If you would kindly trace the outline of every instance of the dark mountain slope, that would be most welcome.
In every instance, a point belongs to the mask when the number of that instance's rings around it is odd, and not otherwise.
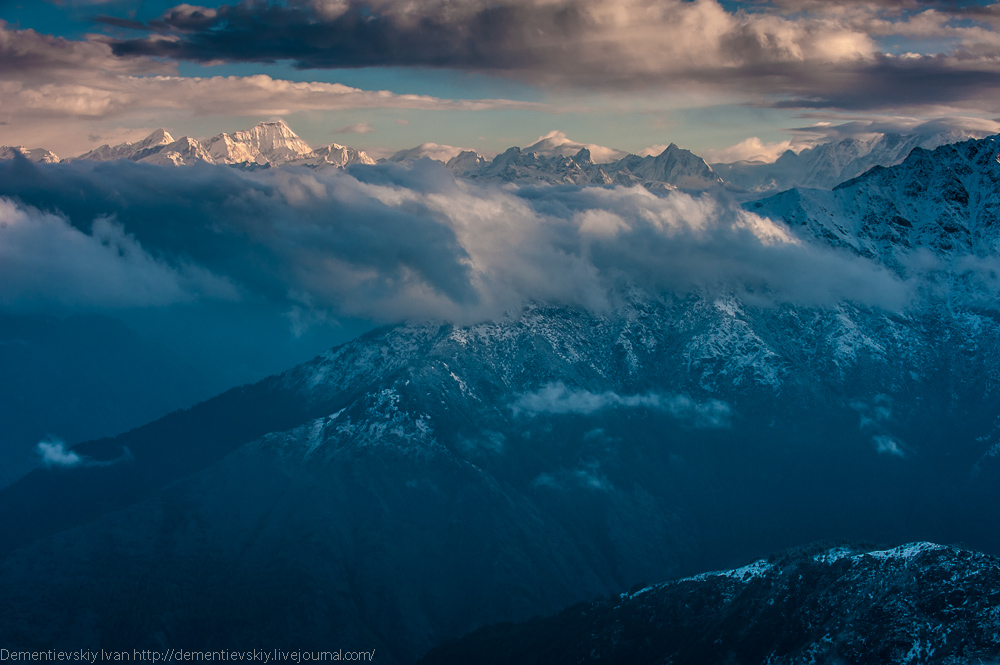
[[[487,627],[434,649],[420,662],[424,665],[526,663],[671,663],[677,665],[719,663],[746,665],[806,663],[911,664],[992,662],[1000,656],[1000,560],[966,550],[916,542],[886,551],[854,546],[822,550],[808,548],[762,560],[739,569],[703,574],[575,606],[553,617]]]

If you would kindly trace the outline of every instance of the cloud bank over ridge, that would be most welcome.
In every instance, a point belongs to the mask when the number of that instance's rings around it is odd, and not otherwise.
[[[443,168],[426,161],[410,167],[391,164],[328,172],[292,169],[251,172],[209,166],[180,169],[124,162],[35,165],[21,159],[0,163],[0,212],[6,224],[0,231],[0,250],[5,256],[0,301],[6,307],[94,308],[152,306],[195,300],[264,300],[302,309],[327,311],[377,320],[438,319],[466,322],[497,317],[530,301],[571,305],[602,311],[615,307],[630,288],[655,293],[737,293],[760,302],[823,305],[845,300],[892,308],[905,307],[911,287],[869,261],[797,241],[784,227],[708,196],[697,197],[677,192],[659,198],[642,188],[497,187],[459,181]]]

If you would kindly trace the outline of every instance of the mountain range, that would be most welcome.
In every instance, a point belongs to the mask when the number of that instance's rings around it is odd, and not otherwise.
[[[640,619],[694,597],[694,616],[720,628],[721,647],[707,637],[696,648],[794,658],[812,648],[873,659],[884,651],[898,662],[937,662],[922,644],[944,639],[922,607],[887,616],[867,593],[918,593],[931,580],[946,594],[965,592],[941,577],[952,572],[989,584],[966,605],[950,594],[940,612],[969,612],[969,655],[997,655],[990,627],[995,560],[944,548],[920,547],[885,556],[859,549],[756,566],[745,574],[713,575],[648,589],[646,583],[737,566],[778,550],[822,539],[957,542],[992,555],[1000,554],[1000,325],[996,295],[997,143],[988,138],[913,152],[901,165],[874,169],[829,191],[792,190],[745,206],[778,222],[798,241],[891,271],[913,296],[895,308],[847,301],[807,304],[770,299],[767,292],[698,289],[682,294],[627,287],[613,308],[598,310],[535,302],[495,320],[466,325],[420,321],[379,328],[290,370],[127,432],[74,446],[75,463],[36,470],[0,492],[0,643],[30,647],[205,648],[376,648],[382,662],[412,663],[434,646],[489,623],[526,619],[605,595],[591,621],[549,624],[560,640],[584,624],[597,651],[628,660],[630,644],[614,643],[620,606]],[[708,179],[713,170],[673,145],[661,155],[596,165],[582,149],[570,158],[509,151],[478,167],[487,179],[535,178],[553,164],[583,176]],[[870,643],[863,622],[835,624],[840,608],[878,619],[874,626],[906,626],[884,642]],[[752,614],[785,642],[765,646],[735,627]],[[801,630],[781,623],[798,607],[811,608]],[[531,626],[498,629],[490,635],[533,635]],[[812,589],[833,599],[826,605],[807,605]],[[270,154],[294,162],[292,143]]]
[[[140,162],[178,166],[195,163],[234,165],[249,167],[291,166],[332,167],[342,168],[354,164],[372,164],[376,163],[366,153],[334,143],[314,150],[300,138],[282,121],[260,123],[248,130],[220,134],[202,142],[185,136],[176,140],[164,129],[158,129],[138,143],[125,143],[114,146],[103,145],[76,158],[81,160],[104,161],[123,159]]]
[[[526,148],[511,148],[490,160],[475,151],[430,142],[394,154],[385,161],[407,163],[423,158],[441,162],[457,176],[491,182],[513,182],[521,184],[547,184],[645,186],[655,192],[675,188],[696,190],[724,188],[745,199],[796,187],[829,189],[874,167],[897,165],[915,148],[929,149],[971,138],[968,132],[954,130],[932,134],[903,135],[885,132],[866,139],[849,138],[796,152],[788,151],[773,163],[757,162],[709,163],[672,143],[659,154],[642,157],[597,145],[574,142],[560,132],[551,132]],[[165,129],[158,129],[141,141],[113,146],[103,145],[73,159],[104,161],[119,159],[176,166],[195,163],[221,164],[251,168],[279,166],[296,166],[345,168],[357,164],[372,165],[377,162],[363,151],[334,143],[314,150],[293,132],[282,120],[260,123],[248,130],[220,134],[204,141],[185,137],[175,140]],[[49,163],[61,160],[48,150],[0,146],[0,159],[12,157],[15,152],[33,161]]]
[[[725,164],[712,164],[713,169],[726,181],[739,188],[759,194],[790,189],[796,187],[830,189],[845,181],[858,176],[875,166],[890,166],[900,163],[916,148],[929,149],[978,137],[959,129],[935,133],[906,135],[895,133],[880,133],[868,138],[848,138],[815,146],[798,152],[786,151],[774,163],[745,161]]]

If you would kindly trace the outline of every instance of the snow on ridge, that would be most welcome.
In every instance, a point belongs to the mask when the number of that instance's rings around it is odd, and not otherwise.
[[[881,560],[896,559],[911,559],[925,552],[943,550],[948,550],[947,546],[924,541],[911,543],[885,550],[869,552],[857,555],[854,558],[856,559],[866,555]]]
[[[816,562],[830,564],[843,559],[850,559],[855,562],[860,561],[865,557],[871,557],[878,560],[904,560],[911,559],[925,552],[944,550],[950,549],[947,546],[924,541],[901,545],[887,550],[863,551],[847,546],[837,547],[818,554],[811,558]]]
[[[220,134],[201,141],[187,137],[176,140],[164,129],[158,129],[138,143],[126,142],[113,147],[103,145],[76,158],[81,160],[102,161],[125,159],[132,161],[179,166],[200,163],[224,165],[243,165],[274,166],[283,165],[342,168],[355,164],[376,164],[374,160],[363,151],[334,143],[314,150],[281,120],[259,123],[249,129]]]
[[[761,559],[750,564],[734,569],[708,572],[679,580],[677,582],[692,581],[705,581],[711,578],[725,577],[739,581],[746,582],[765,576],[770,571],[774,568],[774,564],[770,563],[765,559]]]

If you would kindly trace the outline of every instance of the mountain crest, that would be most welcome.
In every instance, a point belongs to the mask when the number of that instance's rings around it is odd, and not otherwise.
[[[362,151],[336,143],[314,150],[282,120],[260,122],[251,128],[230,133],[222,133],[203,141],[187,137],[175,140],[167,130],[159,128],[137,143],[126,142],[113,147],[103,145],[76,158],[95,161],[105,161],[125,159],[132,161],[177,166],[199,163],[257,166],[296,165],[319,168],[331,166],[341,168],[355,164],[375,164],[375,160]],[[54,155],[50,158],[40,153],[34,161],[59,161]],[[0,159],[6,154],[0,152]]]
[[[278,165],[308,156],[313,153],[313,149],[299,137],[282,121],[270,121],[260,123],[247,130],[236,131],[231,136],[224,133],[209,140],[210,146],[220,143],[227,149],[219,155],[226,159],[244,158],[237,161],[244,162],[252,161],[261,164],[268,163]],[[215,154],[210,147],[209,151]]]
[[[134,147],[139,149],[146,148],[158,145],[166,145],[174,142],[173,137],[163,128],[158,128],[152,132],[142,140],[134,145]]]
[[[46,149],[42,148],[28,149],[23,146],[0,146],[0,160],[5,159],[13,159],[15,155],[19,155],[33,162],[40,163],[56,163],[62,160],[54,153]]]

